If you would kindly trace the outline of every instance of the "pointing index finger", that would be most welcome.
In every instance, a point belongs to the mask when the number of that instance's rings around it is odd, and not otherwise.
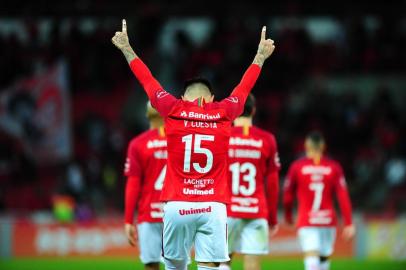
[[[262,27],[261,36],[261,40],[265,40],[266,38],[266,26],[264,26]]]
[[[126,33],[127,32],[127,28],[126,21],[124,18],[122,21],[122,32]]]

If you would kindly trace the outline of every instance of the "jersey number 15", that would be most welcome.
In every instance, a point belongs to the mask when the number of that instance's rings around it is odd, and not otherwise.
[[[210,135],[194,134],[194,144],[192,150],[193,133],[182,137],[182,141],[185,145],[184,163],[183,172],[191,172],[191,165],[193,166],[193,169],[199,173],[208,173],[212,169],[213,163],[213,153],[208,149],[201,146],[202,141],[214,141],[214,135]],[[192,154],[204,154],[207,159],[206,164],[203,168],[199,163],[195,162],[191,164],[191,160]]]

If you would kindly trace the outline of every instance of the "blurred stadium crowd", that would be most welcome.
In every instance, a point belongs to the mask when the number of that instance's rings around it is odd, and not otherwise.
[[[253,92],[258,98],[257,125],[275,133],[278,140],[284,176],[289,163],[301,153],[304,134],[313,129],[321,130],[327,136],[329,153],[344,165],[355,209],[370,213],[383,212],[390,215],[406,211],[406,179],[406,73],[406,19],[387,16],[364,16],[351,18],[291,16],[263,19],[249,16],[238,21],[232,14],[215,17],[166,17],[163,10],[150,9],[141,17],[127,17],[130,39],[135,49],[167,90],[179,96],[184,79],[200,74],[209,78],[213,82],[217,99],[226,96],[238,82],[255,53],[260,26],[265,22],[277,46],[275,54],[266,66]],[[124,59],[109,40],[120,27],[121,18],[103,17],[69,18],[63,18],[0,19],[0,94],[17,80],[50,67],[62,59],[68,65],[68,87],[70,91],[72,154],[68,160],[38,165],[35,155],[24,152],[20,141],[0,128],[0,210],[18,212],[51,208],[53,194],[69,194],[76,198],[79,217],[85,219],[99,213],[119,212],[122,207],[124,179],[122,173],[127,143],[131,137],[147,128],[144,112],[146,97],[129,70]],[[29,124],[32,119],[27,115],[25,133],[26,138],[37,136]],[[20,106],[9,106],[3,109],[0,113],[18,113]]]

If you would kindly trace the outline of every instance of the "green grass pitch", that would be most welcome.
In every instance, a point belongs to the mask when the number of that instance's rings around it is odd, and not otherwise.
[[[82,259],[63,258],[59,259],[40,259],[34,258],[32,259],[14,259],[8,260],[0,259],[0,269],[3,270],[132,270],[143,269],[142,263],[135,259],[109,259],[105,258],[95,259],[90,259],[86,258]],[[406,261],[365,260],[347,259],[337,259],[332,261],[331,270],[406,270]],[[303,265],[301,260],[297,259],[273,259],[271,260],[264,260],[262,264],[262,269],[267,270],[303,270]],[[232,270],[243,270],[241,260],[238,260],[233,263]],[[195,263],[188,269],[196,269]]]

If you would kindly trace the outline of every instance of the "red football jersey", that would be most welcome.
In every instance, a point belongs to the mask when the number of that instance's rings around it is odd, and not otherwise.
[[[162,222],[163,212],[163,204],[160,199],[161,192],[166,171],[167,153],[167,142],[163,130],[156,129],[152,129],[143,133],[136,137],[130,142],[127,153],[127,157],[125,167],[125,175],[131,179],[137,179],[131,185],[127,185],[126,189],[127,193],[131,188],[137,188],[131,196],[138,197],[137,201],[131,203],[131,198],[126,198],[126,222],[131,224],[134,211],[133,204],[137,203],[137,207],[138,213],[137,222]]]
[[[246,127],[233,127],[229,143],[229,149],[228,153],[229,159],[229,185],[231,192],[231,203],[228,207],[228,216],[238,218],[246,218],[250,219],[259,218],[265,218],[272,221],[270,222],[276,225],[278,193],[278,177],[272,177],[277,174],[280,169],[280,165],[275,137],[270,133],[254,126]]]
[[[330,159],[323,157],[318,165],[312,159],[306,158],[300,159],[294,162],[289,169],[284,186],[284,194],[285,216],[287,220],[292,220],[292,208],[295,195],[297,196],[298,202],[298,218],[297,227],[310,226],[335,226],[337,222],[333,199],[334,195],[337,197],[346,226],[352,223],[351,217],[352,213],[350,200],[343,171],[340,165],[336,162]]]
[[[241,114],[246,99],[260,73],[260,67],[254,64],[250,66],[240,83],[229,97],[219,102],[204,103],[202,99],[198,99],[193,102],[177,99],[163,89],[161,85],[155,80],[149,70],[140,59],[135,59],[130,63],[131,69],[146,91],[153,107],[165,118],[165,125],[168,143],[168,166],[161,197],[162,201],[215,201],[229,203],[229,191],[227,185],[227,157],[228,145],[232,121]]]

